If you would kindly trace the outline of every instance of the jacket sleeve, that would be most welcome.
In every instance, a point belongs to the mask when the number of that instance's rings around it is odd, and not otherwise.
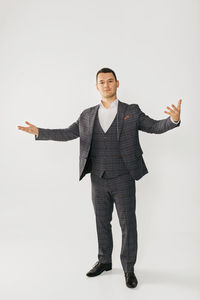
[[[141,110],[139,106],[140,105],[137,105],[138,121],[138,129],[145,132],[150,133],[160,134],[179,126],[180,126],[181,120],[177,123],[172,122],[170,116],[164,119],[159,120],[155,120],[151,118],[143,112]]]
[[[80,136],[79,131],[79,124],[80,116],[77,121],[72,124],[67,128],[61,129],[50,129],[38,128],[39,133],[37,137],[35,134],[35,140],[44,140],[63,141],[67,141],[75,139],[79,137]]]

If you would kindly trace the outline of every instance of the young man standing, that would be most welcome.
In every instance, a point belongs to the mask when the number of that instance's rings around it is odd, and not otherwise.
[[[43,140],[68,141],[80,137],[80,160],[79,164],[80,168],[79,181],[89,172],[91,177],[92,199],[96,220],[96,225],[98,241],[98,261],[86,275],[92,277],[99,275],[104,271],[112,270],[112,257],[113,243],[111,225],[113,206],[115,204],[120,225],[122,232],[122,243],[120,257],[125,277],[126,287],[135,288],[138,283],[135,273],[134,266],[136,262],[137,254],[137,225],[135,211],[136,207],[135,186],[135,182],[148,173],[143,157],[138,135],[139,130],[150,133],[160,134],[172,129],[180,125],[181,98],[178,102],[177,107],[172,105],[173,109],[167,106],[168,111],[163,111],[169,115],[167,119],[155,120],[144,114],[141,110],[138,104],[128,104],[121,101],[117,98],[117,89],[119,86],[119,82],[114,71],[108,68],[103,68],[96,73],[96,86],[101,96],[101,100],[99,104],[84,110],[80,115],[77,121],[67,128],[61,129],[46,129],[37,127],[27,121],[26,123],[29,127],[18,126],[19,129],[35,135],[35,140]]]

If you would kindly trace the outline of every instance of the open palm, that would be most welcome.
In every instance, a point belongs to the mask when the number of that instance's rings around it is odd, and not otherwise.
[[[178,122],[180,120],[180,116],[181,108],[182,99],[179,99],[177,107],[176,106],[172,104],[171,106],[174,108],[172,109],[168,106],[167,105],[167,109],[169,109],[169,113],[168,111],[163,111],[168,114],[172,117],[172,118],[174,122]]]
[[[30,126],[28,127],[18,126],[18,129],[26,132],[31,134],[38,135],[38,128],[34,125],[30,123],[27,121],[24,122],[28,125]]]

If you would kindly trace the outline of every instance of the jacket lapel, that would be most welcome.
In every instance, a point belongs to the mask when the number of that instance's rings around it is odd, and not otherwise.
[[[93,130],[95,117],[97,112],[98,112],[98,109],[100,105],[99,103],[98,105],[94,106],[89,115],[89,140],[90,138],[89,143],[91,142]]]
[[[123,127],[124,122],[123,118],[124,119],[126,108],[127,110],[128,106],[127,104],[120,101],[118,103],[118,129],[117,133],[118,133],[117,135],[118,141]]]

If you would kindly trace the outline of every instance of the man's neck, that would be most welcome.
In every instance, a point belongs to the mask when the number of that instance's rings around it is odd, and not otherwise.
[[[111,98],[102,98],[102,100],[101,101],[105,108],[109,108],[112,102],[114,102],[117,98],[116,94],[115,96],[114,96]]]

